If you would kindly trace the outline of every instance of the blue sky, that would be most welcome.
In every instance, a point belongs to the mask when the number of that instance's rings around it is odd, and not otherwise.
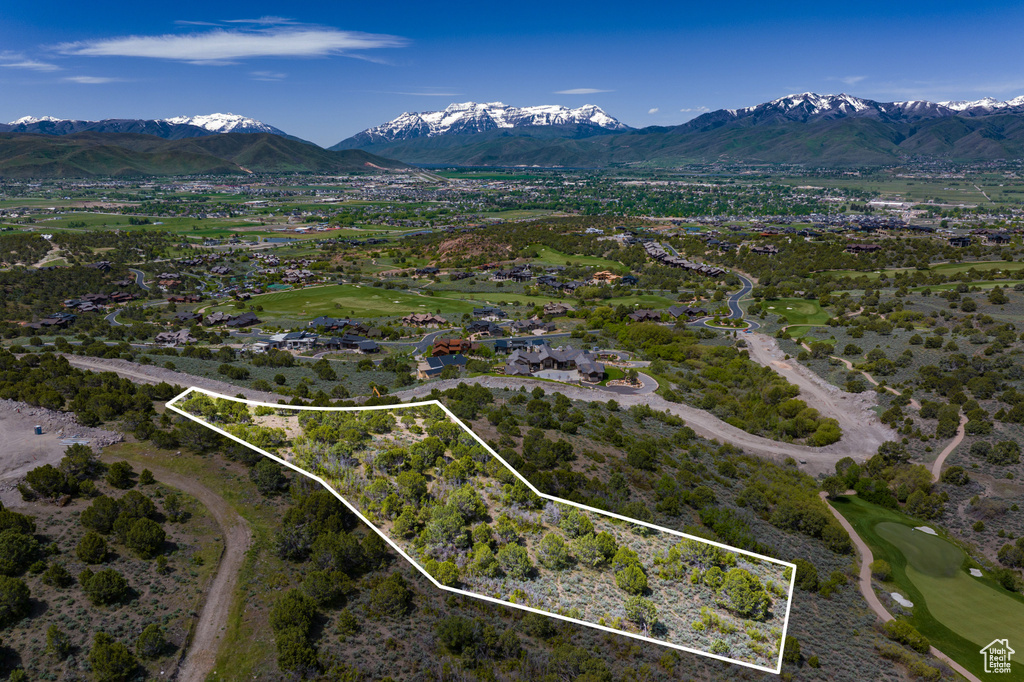
[[[30,114],[74,118],[153,118],[228,111],[248,115],[325,146],[407,111],[435,110],[455,101],[501,101],[512,105],[594,103],[631,126],[679,124],[706,110],[747,106],[795,92],[844,92],[877,100],[1009,98],[1024,94],[1023,4],[1015,2],[976,3],[933,1],[830,3],[823,2],[639,3],[475,3],[373,2],[315,3],[181,1],[163,4],[53,0],[45,3],[8,3],[0,12],[0,122]]]

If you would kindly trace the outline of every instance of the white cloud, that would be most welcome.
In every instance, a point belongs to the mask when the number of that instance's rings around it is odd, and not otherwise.
[[[64,81],[82,84],[103,84],[115,82],[121,82],[125,79],[110,77],[82,76],[71,76],[63,79]]]
[[[262,81],[279,81],[284,79],[288,76],[286,73],[267,71],[255,71],[249,73],[253,80]]]
[[[654,108],[649,109],[648,114],[652,115],[655,114],[659,112],[659,108],[656,107]]]
[[[249,24],[265,26],[287,25],[291,24],[293,25],[299,23],[292,19],[270,15],[254,19],[240,19],[224,20],[224,23],[241,24]]]
[[[22,69],[44,72],[50,72],[60,70],[61,67],[51,63],[41,62],[31,58],[20,52],[8,51],[0,51],[0,67]]]
[[[240,59],[263,57],[320,57],[345,54],[351,51],[404,46],[408,40],[397,36],[361,33],[321,27],[302,27],[249,30],[219,29],[203,32],[141,36],[137,35],[61,44],[56,47],[63,54],[79,56],[107,56],[136,57],[175,60],[199,64],[224,64]]]
[[[460,97],[464,95],[464,93],[450,92],[426,92],[404,91],[383,91],[378,94],[402,95],[407,96],[449,97]]]
[[[704,113],[709,112],[712,110],[705,106],[697,106],[699,107],[688,108],[684,108],[680,109],[680,112],[685,113]]]
[[[572,89],[556,91],[552,94],[569,95],[585,95],[592,94],[614,92],[612,90],[589,88],[576,88]]]
[[[849,86],[855,85],[860,82],[866,79],[866,76],[845,76],[843,77],[834,77],[829,80],[836,80],[845,84]]]

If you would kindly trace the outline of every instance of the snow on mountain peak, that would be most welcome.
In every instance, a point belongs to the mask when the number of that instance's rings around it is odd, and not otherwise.
[[[28,125],[45,121],[54,122],[58,122],[65,119],[56,118],[51,116],[35,117],[30,115],[28,116],[24,116],[16,120],[9,122],[9,125]]]
[[[207,115],[187,116],[174,117],[158,120],[171,124],[196,126],[215,133],[244,132],[260,132],[273,133],[278,131],[273,127],[254,119],[230,113],[216,113]]]
[[[376,142],[474,132],[530,126],[587,125],[612,130],[625,130],[629,128],[606,113],[598,106],[589,104],[573,109],[559,105],[542,105],[522,107],[509,106],[501,102],[463,102],[450,104],[444,110],[423,112],[406,112],[389,122],[366,130],[359,135]]]
[[[992,97],[985,97],[978,100],[968,101],[957,101],[939,102],[939,104],[957,112],[974,109],[993,110],[1024,106],[1024,96],[1020,96],[1006,101],[1000,101]]]

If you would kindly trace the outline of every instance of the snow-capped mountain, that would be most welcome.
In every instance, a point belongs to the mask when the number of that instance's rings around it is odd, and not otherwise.
[[[106,119],[93,121],[87,120],[63,119],[47,116],[25,116],[6,124],[0,124],[0,132],[21,132],[54,135],[63,135],[86,132],[107,133],[129,133],[153,135],[169,139],[179,139],[226,133],[264,133],[277,135],[296,140],[301,140],[258,120],[230,113],[216,113],[208,115],[182,116],[159,119]]]
[[[176,125],[189,125],[198,127],[214,133],[229,133],[233,132],[256,133],[267,133],[283,135],[283,131],[260,121],[240,115],[229,113],[215,113],[210,115],[182,116],[160,119],[158,121]]]
[[[971,101],[950,101],[938,103],[963,115],[986,115],[991,113],[1024,112],[1024,96],[1019,96],[1010,100],[1002,101],[989,97]]]
[[[868,118],[887,123],[912,123],[929,119],[957,116],[982,116],[1001,113],[1024,113],[1024,96],[1003,102],[990,98],[975,101],[947,102],[911,101],[883,102],[855,97],[848,94],[821,94],[807,92],[785,96],[759,105],[736,109],[724,109],[701,115],[680,127],[688,129],[709,129],[735,121],[744,121],[750,125],[781,122],[812,122],[848,118]]]
[[[44,121],[55,122],[63,120],[49,116],[37,117],[27,115],[9,123],[8,125],[27,125]]]
[[[372,144],[420,138],[485,132],[490,130],[520,128],[529,126],[572,127],[579,132],[624,131],[630,128],[609,115],[596,105],[586,105],[573,109],[558,105],[548,105],[516,107],[499,102],[483,103],[468,102],[451,104],[442,111],[419,112],[407,112],[387,123],[370,128],[341,143],[333,148],[366,146]]]

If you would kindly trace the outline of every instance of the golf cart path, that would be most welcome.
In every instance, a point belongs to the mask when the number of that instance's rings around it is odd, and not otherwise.
[[[826,491],[822,491],[818,494],[836,519],[848,533],[856,549],[861,561],[859,573],[858,586],[869,607],[884,622],[895,620],[879,599],[873,588],[870,565],[873,560],[873,555],[867,544],[861,539],[847,519],[828,503]],[[943,661],[965,678],[973,682],[980,682],[979,678],[933,646],[928,653]]]
[[[934,481],[938,481],[942,472],[942,466],[947,458],[963,440],[965,435],[965,426],[968,420],[966,415],[961,414],[957,432],[955,436],[937,457],[932,466],[931,472]]]
[[[879,385],[878,381],[874,379],[872,375],[862,370],[856,370],[851,361],[837,356],[832,355],[831,358],[837,360],[842,363],[851,371],[859,371],[866,379],[870,383],[875,386]],[[884,386],[885,390],[895,395],[903,395],[900,391],[890,386]],[[910,405],[914,408],[919,410],[922,407],[916,399],[910,398]],[[802,342],[802,346],[809,351],[811,348]]]
[[[204,598],[202,610],[195,625],[187,651],[173,679],[182,682],[203,682],[213,669],[219,647],[219,639],[226,626],[240,570],[252,538],[249,525],[221,496],[190,478],[156,465],[145,463],[158,480],[193,496],[208,509],[220,528],[224,539],[224,547],[217,573]]]

